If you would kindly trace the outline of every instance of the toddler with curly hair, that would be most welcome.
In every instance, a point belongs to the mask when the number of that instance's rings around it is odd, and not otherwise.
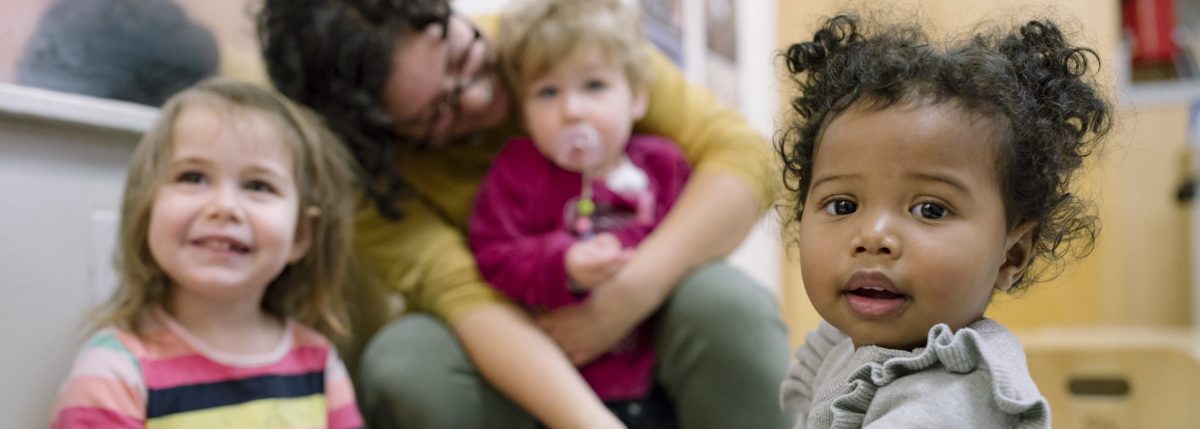
[[[794,204],[786,217],[795,229],[806,294],[826,323],[808,335],[782,386],[782,406],[800,416],[796,428],[906,427],[1050,427],[1050,409],[1029,374],[1021,344],[1005,327],[984,315],[994,293],[1016,291],[1052,273],[1041,265],[1087,254],[1100,227],[1091,204],[1070,192],[1072,178],[1112,126],[1111,107],[1092,78],[1098,60],[1093,50],[1072,45],[1053,22],[1035,19],[1010,32],[978,33],[959,43],[933,44],[919,26],[895,25],[868,29],[859,17],[843,15],[827,20],[811,41],[792,45],[785,54],[786,65],[800,91],[791,104],[798,117],[782,131],[776,148],[784,163],[784,181]]]

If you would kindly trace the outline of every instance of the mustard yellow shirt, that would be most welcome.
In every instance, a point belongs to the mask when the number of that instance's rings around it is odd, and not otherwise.
[[[367,269],[379,277],[385,288],[403,294],[407,311],[426,311],[451,324],[475,308],[508,300],[482,279],[466,240],[467,223],[477,189],[486,173],[490,163],[504,143],[522,132],[515,113],[504,124],[469,141],[457,142],[433,150],[404,152],[398,157],[401,176],[420,196],[404,200],[399,205],[405,216],[397,222],[382,217],[373,204],[363,204],[356,217],[356,251]],[[650,88],[647,115],[634,126],[634,132],[664,136],[678,143],[696,174],[721,174],[735,177],[753,192],[762,210],[774,202],[778,179],[770,145],[735,112],[721,106],[707,90],[689,84],[684,75],[663,55],[655,49],[650,58],[654,78]],[[479,22],[487,28],[495,28],[495,20]]]

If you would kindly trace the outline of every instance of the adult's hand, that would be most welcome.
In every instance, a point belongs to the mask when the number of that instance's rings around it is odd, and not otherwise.
[[[509,304],[494,304],[477,308],[461,318],[454,325],[454,330],[475,364],[494,386],[549,427],[557,429],[623,429],[624,425],[607,409],[573,366],[563,359],[558,348],[532,323],[524,312]]]
[[[627,305],[623,306],[618,302],[617,292],[621,289],[611,281],[593,289],[588,300],[579,305],[563,307],[539,316],[537,321],[541,328],[557,343],[573,364],[580,366],[586,365],[611,349],[640,323],[644,316]]]

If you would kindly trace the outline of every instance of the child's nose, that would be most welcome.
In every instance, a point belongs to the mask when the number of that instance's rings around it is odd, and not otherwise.
[[[235,222],[240,220],[241,216],[237,198],[237,190],[229,186],[219,186],[214,188],[208,206],[206,207],[205,216],[210,219],[221,222]]]
[[[560,108],[565,118],[570,119],[576,119],[581,117],[585,107],[582,97],[569,91],[567,91],[562,94]]]
[[[864,223],[859,233],[853,241],[854,253],[865,255],[880,255],[895,258],[900,256],[901,244],[896,232],[896,219],[889,215],[872,216],[869,221]]]

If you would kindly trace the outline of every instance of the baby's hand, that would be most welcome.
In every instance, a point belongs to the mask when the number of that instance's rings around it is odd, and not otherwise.
[[[633,255],[633,249],[623,249],[619,240],[612,233],[600,233],[591,239],[575,243],[566,252],[566,267],[569,278],[573,281],[575,287],[585,290],[589,290],[609,279],[621,269]]]

